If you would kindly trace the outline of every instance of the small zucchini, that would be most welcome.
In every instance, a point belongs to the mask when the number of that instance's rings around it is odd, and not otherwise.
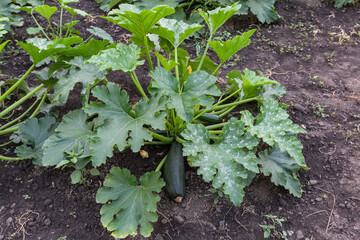
[[[179,142],[174,141],[171,146],[171,147],[164,164],[164,178],[166,185],[165,187],[171,199],[175,200],[177,202],[181,202],[185,195],[185,174],[184,159],[182,153],[182,144],[178,143]]]
[[[222,118],[216,115],[212,114],[205,113],[201,115],[198,119],[209,123],[220,123],[222,122]]]

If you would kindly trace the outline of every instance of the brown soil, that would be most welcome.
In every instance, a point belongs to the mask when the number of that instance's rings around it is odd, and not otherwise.
[[[258,28],[250,46],[243,50],[219,75],[223,76],[233,68],[259,70],[287,87],[287,95],[281,100],[289,106],[289,112],[293,121],[306,129],[307,133],[300,136],[304,148],[303,152],[310,170],[302,170],[299,175],[304,191],[301,199],[293,197],[282,188],[273,185],[267,177],[259,176],[246,190],[246,195],[242,207],[235,207],[224,198],[218,204],[214,204],[215,195],[207,196],[210,185],[203,182],[194,169],[187,167],[186,172],[187,195],[181,205],[169,200],[164,193],[158,206],[159,220],[153,225],[155,230],[149,239],[205,239],[263,239],[264,230],[258,224],[270,224],[271,220],[264,216],[270,214],[286,220],[282,227],[277,226],[276,232],[286,231],[289,239],[360,239],[360,54],[360,28],[355,26],[360,20],[360,5],[352,5],[342,9],[335,9],[332,2],[317,0],[277,1],[276,9],[283,18],[271,25],[259,25],[253,17],[234,18],[222,29],[233,34],[251,28]],[[35,166],[29,160],[18,163],[0,162],[0,239],[47,239],[56,240],[63,236],[68,240],[97,239],[111,239],[110,235],[101,225],[99,217],[100,205],[95,203],[95,194],[111,166],[125,167],[138,176],[154,168],[154,163],[160,161],[162,153],[167,151],[165,147],[144,148],[149,151],[150,158],[145,160],[132,151],[116,152],[106,165],[99,168],[102,173],[99,177],[91,177],[87,185],[71,185],[69,176],[70,170],[63,171]],[[7,53],[1,58],[8,63],[0,67],[3,73],[16,77],[25,72],[31,62],[23,52],[7,48]],[[101,27],[113,35],[116,41],[124,41],[127,37],[125,31],[100,18],[95,18],[90,21],[83,21],[79,30],[86,36],[85,28],[91,24]],[[95,16],[103,14],[93,0],[81,0],[77,6]],[[16,34],[8,39],[27,39],[25,28],[34,24],[25,14],[25,27],[17,29]],[[62,114],[79,106],[77,92],[73,91],[66,107],[60,109]],[[121,84],[134,99],[139,98],[129,80],[125,79]],[[119,72],[109,75],[109,80],[119,82]],[[138,72],[139,78],[145,77],[143,84],[147,85],[149,80],[145,72]],[[143,239],[139,236],[127,239]]]

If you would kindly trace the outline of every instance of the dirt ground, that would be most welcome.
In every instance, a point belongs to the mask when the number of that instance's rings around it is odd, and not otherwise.
[[[303,188],[303,198],[294,198],[282,188],[272,184],[268,178],[259,175],[247,189],[243,204],[238,208],[223,198],[215,205],[216,195],[209,195],[210,185],[201,180],[194,169],[187,167],[186,172],[187,195],[181,205],[169,200],[162,191],[158,209],[159,221],[153,224],[155,230],[149,239],[163,240],[214,239],[263,239],[264,229],[258,225],[273,225],[267,214],[284,219],[283,226],[277,225],[273,235],[270,239],[281,239],[280,234],[285,231],[289,239],[323,239],[346,240],[360,239],[360,49],[360,5],[351,5],[342,9],[335,9],[331,1],[309,0],[279,0],[276,4],[276,9],[283,18],[270,25],[261,25],[252,17],[234,17],[227,23],[219,37],[255,28],[259,30],[252,36],[252,43],[227,64],[227,68],[222,70],[219,81],[233,68],[242,69],[260,70],[271,78],[278,81],[287,88],[287,95],[280,100],[289,105],[289,113],[293,121],[308,131],[299,137],[304,146],[303,152],[310,170],[301,170],[299,175]],[[96,239],[101,240],[113,239],[100,223],[99,205],[95,203],[95,194],[111,166],[125,167],[138,176],[154,168],[166,151],[166,147],[147,148],[151,157],[145,160],[132,151],[116,152],[106,165],[100,168],[101,176],[90,177],[88,185],[71,185],[69,171],[33,166],[29,160],[18,163],[0,162],[0,240],[18,239],[71,240]],[[16,49],[13,42],[5,51],[0,68],[2,72],[15,77],[25,72],[30,63],[27,56]],[[115,41],[124,41],[127,32],[102,19],[96,17],[90,21],[83,21],[79,30],[85,35],[85,28],[90,24],[102,27],[112,34]],[[103,14],[93,0],[81,0],[77,7],[95,16]],[[13,39],[26,39],[26,27],[33,25],[32,20],[26,16],[25,26],[16,30],[16,34],[8,38]],[[67,107],[61,108],[62,114],[79,106],[78,92],[71,93]],[[134,91],[129,79],[123,79],[120,84],[128,91]],[[107,78],[111,81],[120,81],[121,74],[113,73]],[[150,81],[145,72],[138,72],[139,77],[144,79],[144,86]],[[143,239],[139,236],[126,239]]]

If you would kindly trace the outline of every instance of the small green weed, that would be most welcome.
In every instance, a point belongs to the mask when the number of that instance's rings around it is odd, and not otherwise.
[[[320,117],[325,118],[329,116],[329,115],[324,113],[326,107],[327,109],[328,105],[312,104],[312,107],[314,114]]]
[[[259,226],[265,230],[264,233],[264,238],[274,237],[273,238],[288,240],[287,235],[287,234],[285,230],[279,231],[275,228],[278,224],[281,228],[282,227],[282,223],[286,221],[286,219],[275,216],[270,214],[271,215],[266,215],[264,216],[271,220],[272,224],[268,225],[260,225],[259,223]]]

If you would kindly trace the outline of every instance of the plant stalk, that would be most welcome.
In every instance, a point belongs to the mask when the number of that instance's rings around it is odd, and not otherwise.
[[[149,100],[144,91],[139,81],[135,72],[136,71],[134,71],[130,73],[130,75],[135,85],[141,94],[145,99]]]
[[[30,92],[19,100],[8,107],[0,113],[0,118],[2,117],[18,106],[22,103],[28,99],[32,96],[42,88],[46,85],[42,84],[40,85],[32,91]]]
[[[19,158],[8,157],[0,155],[0,160],[9,161],[21,161],[21,159]]]
[[[2,102],[15,88],[19,86],[24,79],[30,74],[33,69],[34,69],[35,65],[33,64],[21,78],[9,89],[2,95],[0,97],[0,102]]]
[[[210,45],[209,41],[210,42],[211,40],[213,35],[211,34],[207,42],[207,44],[204,51],[203,55],[197,69],[197,71],[200,71],[202,66],[207,53]]]
[[[166,143],[170,143],[174,141],[174,138],[172,137],[166,137],[162,135],[152,132],[151,133],[153,138],[154,138],[161,141]]]
[[[150,53],[148,42],[148,39],[146,35],[144,37],[144,42],[146,53],[149,66],[150,70],[153,70],[154,69],[153,66],[151,58]]]
[[[167,154],[161,161],[155,170],[155,172],[160,171],[166,160],[167,156]]]

